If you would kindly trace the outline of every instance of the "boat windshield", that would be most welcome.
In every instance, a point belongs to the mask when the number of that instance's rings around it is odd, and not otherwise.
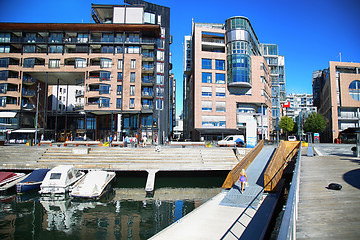
[[[61,173],[52,173],[50,177],[50,179],[60,179],[61,177]]]

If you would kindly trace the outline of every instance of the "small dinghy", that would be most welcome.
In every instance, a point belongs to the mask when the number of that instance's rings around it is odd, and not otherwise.
[[[14,186],[19,182],[23,180],[26,176],[25,173],[4,172],[3,172],[0,172],[0,191],[4,191]]]
[[[72,190],[71,191],[70,196],[78,198],[99,198],[103,195],[102,194],[106,192],[107,187],[114,178],[115,178],[116,174],[115,172],[110,172],[98,170],[94,170],[96,171],[89,171],[82,180],[77,183],[74,185]]]
[[[61,165],[52,169],[48,172],[47,173],[41,185],[40,184],[40,189],[39,193],[42,194],[63,194],[69,191],[70,191],[71,186],[73,185],[82,178],[84,177],[85,173],[76,169],[74,166],[70,165]]]
[[[24,179],[17,184],[16,185],[16,189],[17,193],[21,193],[33,190],[37,190],[39,189],[41,184],[47,173],[51,169],[35,169],[33,172]]]

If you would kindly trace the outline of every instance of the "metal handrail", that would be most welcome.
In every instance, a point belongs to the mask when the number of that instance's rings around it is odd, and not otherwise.
[[[222,240],[223,239],[227,236],[227,234],[231,233],[235,238],[239,239],[239,237],[238,237],[232,232],[232,228],[239,222],[240,224],[239,220],[251,206],[253,203],[259,196],[264,190],[272,181],[281,171],[283,167],[287,164],[289,163],[285,161],[278,171],[276,172],[272,178],[259,192],[252,200],[240,215],[230,227],[220,239]],[[301,154],[300,149],[301,151],[301,143],[300,145],[298,155],[298,159],[300,159],[299,157]],[[296,164],[298,164],[297,162]],[[279,237],[278,239],[280,239]],[[290,190],[291,192],[291,189]],[[280,237],[280,234],[279,235]]]
[[[285,210],[280,227],[279,233],[277,239],[281,240],[288,239],[296,239],[296,223],[298,215],[299,190],[300,178],[300,173],[301,151],[301,143],[300,145],[297,160],[295,166],[293,175],[291,185],[288,196],[288,198]]]

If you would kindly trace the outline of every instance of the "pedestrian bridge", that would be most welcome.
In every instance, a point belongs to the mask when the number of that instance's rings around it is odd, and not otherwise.
[[[279,197],[282,186],[281,176],[285,168],[299,150],[300,142],[281,142],[278,147],[274,146],[265,146],[262,140],[258,145],[231,170],[223,185],[225,190],[198,208],[159,233],[150,239],[157,240],[168,239],[262,239],[265,235],[267,228],[272,216],[274,209]],[[243,193],[240,192],[240,185],[238,181],[240,171],[244,168],[246,170],[249,185]]]

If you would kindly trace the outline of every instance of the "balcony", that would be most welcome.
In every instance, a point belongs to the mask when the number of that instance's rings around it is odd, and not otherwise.
[[[27,89],[23,89],[22,92],[22,96],[25,97],[34,97],[36,95],[36,91],[35,90]]]
[[[24,75],[23,77],[23,81],[22,81],[24,85],[34,85],[32,84],[36,83],[36,78],[34,77]]]

